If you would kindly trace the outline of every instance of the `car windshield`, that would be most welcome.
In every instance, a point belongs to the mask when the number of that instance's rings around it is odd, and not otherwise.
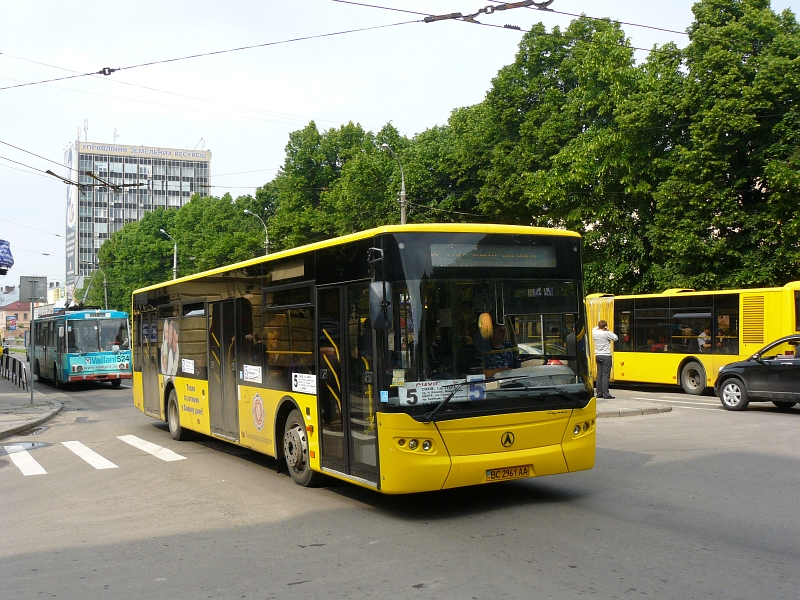
[[[400,411],[423,417],[450,396],[447,406],[438,411],[437,418],[475,413],[584,406],[591,396],[591,384],[588,375],[580,286],[577,281],[497,278],[480,280],[471,279],[413,280],[394,287],[395,325],[388,333],[389,361],[392,367],[389,399],[383,410]]]

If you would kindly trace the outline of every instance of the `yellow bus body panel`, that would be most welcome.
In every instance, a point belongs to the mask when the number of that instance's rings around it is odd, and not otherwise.
[[[404,414],[383,413],[379,415],[379,442],[381,473],[381,492],[389,494],[424,492],[487,483],[487,470],[530,465],[532,477],[591,469],[595,460],[596,405],[593,398],[586,408],[579,410],[558,410],[475,417],[424,424]],[[503,439],[510,432],[515,440],[510,446],[503,446]],[[431,441],[431,450],[422,451],[422,442]],[[418,445],[414,451],[409,449],[409,440],[416,440]],[[581,424],[581,431],[577,436],[572,432],[576,424]]]
[[[312,470],[320,471],[319,433],[317,429],[317,396],[291,392],[258,388],[246,386],[239,386],[239,411],[240,445],[244,446],[273,457],[277,456],[277,449],[283,442],[282,431],[275,432],[275,423],[278,407],[283,399],[288,398],[294,401],[305,419],[309,452],[309,464]],[[258,401],[256,397],[260,398],[263,408],[263,416],[259,417]]]
[[[569,472],[592,469],[595,463],[596,449],[596,401],[594,397],[585,408],[573,410],[562,441],[562,447]],[[581,426],[581,431],[576,435],[573,430],[577,426]]]
[[[210,436],[210,422],[208,402],[208,384],[206,380],[179,377],[175,377],[173,383],[177,395],[181,427]]]
[[[378,436],[381,480],[380,485],[381,491],[388,494],[410,493],[437,490],[441,489],[450,471],[451,461],[441,437],[434,423],[424,424],[403,413],[378,413]],[[419,445],[416,450],[409,450],[408,441],[416,439]],[[422,450],[422,444],[426,439],[433,444],[428,452]]]
[[[132,379],[134,403],[135,407],[142,412],[144,412],[143,385],[141,370],[140,372],[134,371]]]

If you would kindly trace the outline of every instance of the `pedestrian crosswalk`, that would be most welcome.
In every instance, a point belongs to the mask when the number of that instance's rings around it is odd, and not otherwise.
[[[22,443],[12,443],[3,446],[5,453],[23,476],[47,475],[49,471],[33,456],[29,450],[34,445]],[[75,456],[97,470],[115,469],[120,467],[116,464],[79,441],[64,441],[60,443]],[[123,435],[116,438],[128,445],[166,462],[185,460],[186,457],[176,453],[172,450],[132,435]]]

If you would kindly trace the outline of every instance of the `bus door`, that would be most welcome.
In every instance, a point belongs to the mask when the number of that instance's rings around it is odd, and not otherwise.
[[[209,303],[208,378],[209,409],[210,427],[212,433],[234,441],[239,439],[238,416],[238,405],[236,387],[235,316],[235,300],[227,300]]]
[[[140,346],[143,396],[144,400],[144,413],[160,417],[161,405],[161,398],[158,379],[159,353],[157,345],[158,335],[158,320],[156,311],[149,311],[140,313],[140,325],[141,341]]]
[[[321,458],[323,468],[374,483],[378,483],[377,428],[373,382],[374,372],[372,331],[369,324],[368,283],[360,283],[344,286],[319,288],[317,295],[319,360],[318,383],[322,436]]]

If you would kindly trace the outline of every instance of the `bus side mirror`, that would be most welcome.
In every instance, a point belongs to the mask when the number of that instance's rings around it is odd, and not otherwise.
[[[387,330],[392,328],[393,319],[392,302],[391,304],[392,292],[391,282],[374,282],[370,284],[369,296],[370,318],[371,325],[374,330]]]

